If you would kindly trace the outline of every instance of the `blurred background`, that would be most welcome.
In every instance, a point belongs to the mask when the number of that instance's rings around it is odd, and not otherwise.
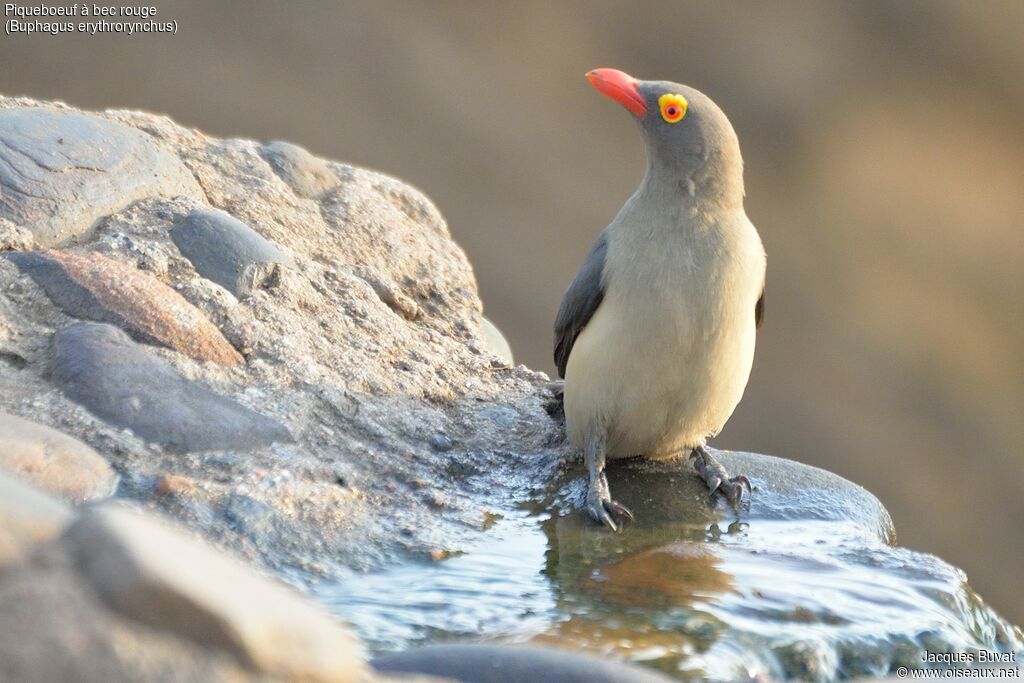
[[[713,446],[772,453],[830,469],[876,492],[893,514],[902,544],[940,555],[965,569],[976,589],[1007,618],[1024,622],[1024,598],[1019,579],[1024,560],[1024,45],[1024,4],[1018,0],[791,2],[322,2],[151,0],[161,19],[179,21],[179,35],[0,36],[0,92],[66,101],[85,108],[136,108],[160,112],[214,135],[293,141],[321,156],[384,170],[422,188],[436,201],[474,265],[488,316],[504,330],[520,362],[552,373],[550,325],[561,296],[595,237],[634,189],[643,171],[643,148],[626,112],[588,87],[583,72],[599,66],[616,66],[641,78],[677,80],[704,90],[723,106],[738,132],[746,162],[747,212],[760,231],[769,255],[767,313],[751,383],[736,414]]]

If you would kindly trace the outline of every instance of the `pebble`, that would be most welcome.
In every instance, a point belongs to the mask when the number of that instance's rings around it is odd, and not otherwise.
[[[433,449],[440,452],[447,452],[452,450],[454,446],[453,441],[447,436],[443,434],[434,434],[430,440],[430,444]]]
[[[109,423],[130,429],[138,436],[174,451],[241,450],[264,447],[276,442],[289,442],[293,439],[287,428],[276,420],[250,410],[231,398],[215,393],[198,383],[181,377],[174,368],[131,339],[115,326],[97,323],[74,323],[60,329],[55,335],[53,379],[66,395]]]
[[[347,630],[293,590],[260,575],[188,534],[185,530],[118,501],[93,508],[69,529],[62,540],[77,566],[111,608],[132,619],[229,653],[250,670],[285,680],[340,683],[364,681],[365,668],[361,646]]]
[[[239,298],[253,291],[275,276],[278,266],[295,267],[292,259],[277,246],[248,226],[222,210],[209,208],[198,208],[193,210],[171,230],[171,237],[183,256],[188,259],[201,276],[220,285]]]
[[[233,366],[245,361],[203,313],[175,291],[149,274],[96,253],[81,254],[72,252],[54,250],[45,253],[27,252],[12,252],[6,256],[45,290],[49,298],[68,314],[77,318],[110,323],[122,328],[141,341],[166,346],[198,360]]]
[[[81,503],[111,496],[119,478],[104,458],[89,446],[74,438],[43,425],[12,415],[0,413],[0,465],[34,486],[71,503]]]
[[[162,496],[169,496],[187,494],[192,493],[195,489],[195,483],[189,478],[184,476],[164,473],[159,475],[156,479],[155,485],[155,489],[158,494]]]

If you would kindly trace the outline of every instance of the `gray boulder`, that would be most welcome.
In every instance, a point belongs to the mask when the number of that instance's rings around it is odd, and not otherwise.
[[[183,378],[170,366],[113,326],[97,323],[74,323],[59,330],[54,340],[54,380],[66,395],[110,423],[129,428],[140,437],[177,451],[201,451],[217,449],[245,450],[293,440],[288,429],[278,421],[250,410],[232,399],[215,393],[195,382]]]
[[[150,196],[201,195],[201,191],[186,167],[175,157],[141,131],[75,111],[31,107],[0,110],[0,185],[4,199],[0,204],[0,217],[29,229],[40,246],[52,246],[84,234],[101,218],[139,199]]]

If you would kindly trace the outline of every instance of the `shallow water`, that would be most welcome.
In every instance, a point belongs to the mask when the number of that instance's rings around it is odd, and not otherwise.
[[[735,680],[753,678],[821,680],[885,674],[901,666],[922,668],[924,652],[967,652],[977,649],[1023,654],[1021,632],[998,617],[971,591],[961,571],[932,556],[891,546],[872,524],[834,519],[773,519],[690,506],[685,514],[666,515],[650,505],[623,534],[609,534],[574,510],[579,489],[569,486],[547,501],[543,514],[512,511],[474,545],[463,548],[463,554],[438,563],[411,563],[376,573],[355,574],[339,584],[319,587],[319,597],[355,628],[376,653],[446,640],[528,641],[577,648],[642,663],[683,679]]]

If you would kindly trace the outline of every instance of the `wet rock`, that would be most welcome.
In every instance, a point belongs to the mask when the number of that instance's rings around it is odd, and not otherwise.
[[[45,253],[13,252],[6,256],[43,288],[51,299],[71,316],[118,325],[141,341],[166,346],[199,360],[215,362],[224,365],[239,365],[244,359],[227,341],[221,333],[202,313],[175,291],[149,274],[124,265],[96,253],[83,254],[54,250]]]
[[[74,517],[74,513],[68,505],[42,492],[0,468],[0,567],[23,559],[34,546],[58,536]]]
[[[289,185],[297,195],[309,198],[315,197],[339,182],[337,175],[321,160],[315,157],[302,147],[283,141],[272,141],[260,146],[259,153],[272,167],[285,183]]]
[[[288,680],[344,682],[361,680],[364,670],[361,648],[345,628],[283,586],[262,577],[169,524],[121,504],[107,504],[91,510],[69,529],[62,542],[106,603],[121,614],[203,645],[225,650],[250,669]]]
[[[106,421],[130,429],[140,437],[177,451],[197,451],[219,449],[249,449],[267,446],[274,442],[292,441],[288,429],[275,420],[248,409],[232,399],[215,393],[195,382],[183,378],[170,366],[113,326],[96,323],[74,323],[59,330],[55,336],[54,379],[66,395]]]
[[[884,543],[895,543],[895,532],[890,515],[878,499],[864,488],[828,471],[786,459],[760,454],[711,450],[731,475],[744,474],[750,478],[755,488],[751,496],[744,495],[742,518],[789,520],[803,519],[851,522],[859,525]],[[689,521],[699,523],[728,518],[733,513],[722,500],[709,498],[707,488],[694,473],[691,461],[685,456],[676,459],[657,461],[639,459],[609,464],[607,471],[610,486],[617,499],[636,513],[640,524]],[[573,480],[571,496],[581,496],[579,480]]]
[[[150,196],[197,195],[201,193],[188,169],[175,157],[142,132],[120,124],[78,112],[35,108],[0,109],[0,188],[6,200],[0,205],[0,217],[31,230],[37,244],[44,247],[58,244],[88,231],[98,219],[139,199]]]
[[[277,246],[243,223],[224,211],[200,208],[193,210],[171,230],[171,236],[180,251],[192,264],[200,275],[220,285],[237,297],[244,296],[273,278],[280,266],[294,267],[291,258]]]
[[[482,316],[481,321],[484,337],[488,350],[495,356],[501,359],[509,366],[515,365],[512,349],[502,333],[488,318]]]
[[[415,673],[437,675],[453,678],[463,683],[518,683],[524,681],[542,681],[548,683],[667,683],[672,680],[663,674],[636,666],[623,664],[562,650],[528,646],[475,645],[437,645],[377,658],[371,662],[376,670],[392,673]]]
[[[8,414],[0,413],[0,468],[4,468],[40,489],[69,502],[78,503],[111,496],[117,481],[117,476],[103,457],[84,443],[46,426]]]

